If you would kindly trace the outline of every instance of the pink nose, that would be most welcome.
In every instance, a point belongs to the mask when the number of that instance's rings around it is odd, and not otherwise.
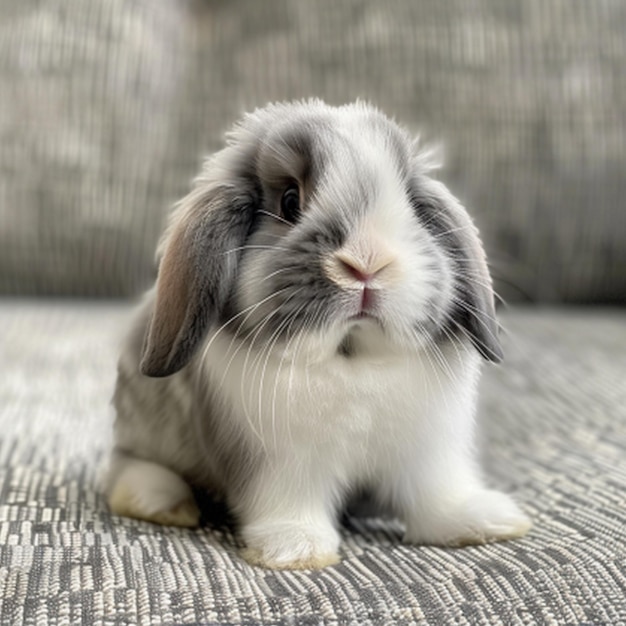
[[[355,279],[361,282],[366,283],[371,280],[375,276],[376,272],[367,272],[362,269],[364,268],[357,267],[344,259],[339,258],[339,261],[341,266],[344,271]]]

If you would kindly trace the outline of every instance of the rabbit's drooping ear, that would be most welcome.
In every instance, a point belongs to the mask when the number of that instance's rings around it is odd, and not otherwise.
[[[154,377],[168,376],[182,368],[191,358],[211,323],[217,319],[232,290],[242,247],[253,225],[255,196],[250,184],[243,180],[217,182],[207,177],[198,180],[194,189],[180,204],[174,213],[164,241],[163,253],[159,267],[154,308],[145,339],[140,369],[143,374]]]
[[[494,294],[485,254],[477,229],[468,214],[458,201],[443,184],[425,176],[419,176],[413,181],[412,200],[421,222],[430,230],[453,263],[455,290],[450,318],[451,330],[457,330],[468,337],[484,359],[497,363],[502,360],[503,354],[498,335],[499,329],[495,314]]]

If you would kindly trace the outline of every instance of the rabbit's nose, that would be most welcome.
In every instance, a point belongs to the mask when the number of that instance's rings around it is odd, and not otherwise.
[[[389,256],[378,256],[366,261],[359,260],[350,255],[340,252],[335,255],[339,268],[344,275],[357,281],[363,283],[369,283],[387,267],[393,263],[393,259]]]
[[[341,269],[345,274],[359,282],[368,283],[372,281],[379,272],[392,263],[392,260],[386,257],[375,259],[371,262],[366,264],[346,255],[337,254],[336,258]]]
[[[382,246],[365,248],[365,249],[353,246],[343,248],[329,255],[323,263],[324,269],[328,278],[344,289],[355,290],[360,290],[366,287],[373,290],[383,289],[396,282],[401,276],[397,257],[393,251],[383,249]]]

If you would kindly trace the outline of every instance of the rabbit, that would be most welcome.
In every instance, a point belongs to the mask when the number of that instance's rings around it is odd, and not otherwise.
[[[532,525],[510,496],[487,487],[478,462],[475,440],[476,390],[483,361],[498,363],[502,360],[491,280],[478,232],[466,211],[441,182],[434,179],[428,154],[408,132],[371,105],[360,101],[335,108],[318,99],[268,105],[246,115],[228,135],[225,147],[207,159],[189,194],[175,206],[157,250],[158,274],[155,286],[144,298],[122,351],[113,402],[116,409],[115,442],[105,489],[112,513],[170,525],[196,527],[200,516],[191,485],[223,496],[236,520],[244,557],[250,564],[279,569],[315,569],[339,562],[338,515],[351,493],[367,488],[404,523],[406,543],[459,546],[521,537]]]

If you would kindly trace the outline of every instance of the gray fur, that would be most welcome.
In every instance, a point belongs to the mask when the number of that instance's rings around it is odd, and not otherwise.
[[[455,290],[454,300],[448,310],[445,322],[442,326],[440,339],[446,340],[446,333],[465,334],[485,360],[499,363],[503,356],[498,336],[499,329],[495,314],[494,298],[486,259],[475,227],[464,209],[443,185],[424,176],[412,179],[410,194],[416,212],[421,222],[430,231],[454,262]]]
[[[231,287],[237,277],[237,267],[241,252],[238,248],[244,243],[253,226],[254,216],[253,207],[256,201],[246,190],[245,182],[240,191],[233,185],[219,186],[198,197],[192,196],[187,213],[177,232],[173,233],[164,263],[168,261],[174,266],[166,281],[163,277],[163,266],[160,273],[154,309],[146,337],[140,371],[149,376],[158,377],[169,376],[187,364],[210,324],[218,319],[230,293]],[[174,321],[166,319],[175,310],[179,311]],[[175,285],[163,284],[175,280]]]
[[[251,451],[238,444],[239,438],[232,430],[227,407],[220,400],[215,381],[200,379],[200,367],[193,361],[173,376],[162,378],[152,378],[139,374],[139,361],[144,334],[154,302],[154,292],[149,292],[126,342],[126,347],[118,363],[118,376],[113,402],[116,411],[115,434],[118,453],[152,461],[175,471],[194,484],[201,485],[219,494],[235,490],[237,485],[245,483],[255,465]],[[109,482],[115,477],[110,475]]]

